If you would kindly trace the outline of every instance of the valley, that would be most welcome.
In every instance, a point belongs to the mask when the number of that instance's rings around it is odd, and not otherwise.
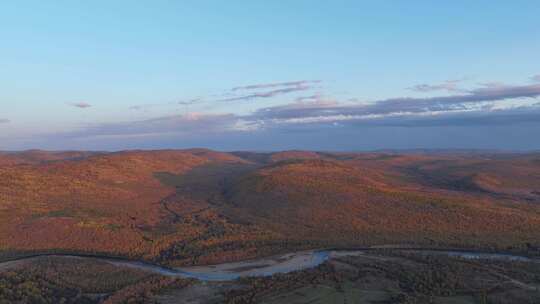
[[[44,303],[115,303],[245,303],[479,303],[534,303],[538,300],[540,243],[540,154],[388,153],[340,153],[292,151],[270,153],[240,152],[225,153],[202,149],[181,150],[65,153],[39,151],[1,154],[0,181],[0,287],[17,293],[5,293],[9,300],[32,297],[43,298]],[[110,287],[100,284],[114,281]]]
[[[36,164],[36,160],[0,167],[0,254],[4,257],[32,253],[90,253],[138,259],[170,266],[209,264],[248,259],[301,250],[331,247],[360,247],[390,244],[411,246],[491,250],[536,255],[540,244],[540,197],[534,194],[540,184],[540,164],[538,155],[402,155],[370,153],[320,153],[299,151],[278,153],[226,153],[200,149],[196,150],[143,151],[91,154],[78,158],[51,161],[48,156]]]
[[[251,261],[172,269],[139,262],[105,258],[54,255],[33,257],[0,263],[0,301],[24,301],[34,303],[55,303],[59,301],[67,303],[290,303],[421,303],[536,303],[540,298],[540,260],[505,254],[411,249],[372,249],[340,251],[306,251]]]

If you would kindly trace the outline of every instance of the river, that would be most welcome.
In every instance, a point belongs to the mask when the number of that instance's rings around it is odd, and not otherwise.
[[[198,279],[202,281],[231,281],[243,277],[266,276],[306,269],[313,268],[332,258],[367,254],[373,250],[365,249],[358,250],[315,250],[303,251],[259,259],[237,262],[233,262],[213,265],[170,268],[160,266],[138,261],[132,261],[102,257],[92,257],[72,255],[38,255],[0,263],[0,270],[12,268],[19,264],[47,256],[75,259],[95,259],[119,266],[133,268],[166,276]],[[515,255],[499,253],[485,253],[462,251],[418,249],[393,249],[397,250],[404,250],[417,253],[426,254],[443,255],[468,259],[483,259],[515,261],[540,263],[539,259]]]

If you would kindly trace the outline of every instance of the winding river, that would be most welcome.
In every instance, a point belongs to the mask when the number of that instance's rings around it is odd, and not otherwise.
[[[0,263],[0,270],[12,268],[21,263],[28,262],[46,256],[74,259],[97,259],[117,266],[133,268],[166,276],[198,279],[202,281],[230,281],[243,277],[266,276],[280,273],[284,273],[316,267],[329,259],[348,256],[369,255],[370,249],[360,249],[356,250],[317,250],[303,251],[253,260],[212,265],[172,268],[168,268],[138,261],[132,261],[102,257],[94,257],[71,255],[38,255]],[[539,259],[515,255],[499,253],[486,253],[462,251],[419,249],[394,249],[408,251],[423,254],[443,255],[468,259],[488,259],[540,263]]]

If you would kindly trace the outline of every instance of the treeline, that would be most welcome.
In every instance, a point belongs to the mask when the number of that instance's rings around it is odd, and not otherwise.
[[[67,304],[71,303],[92,304],[102,303],[111,304],[120,304],[153,303],[152,297],[157,293],[169,288],[174,289],[183,289],[196,281],[186,279],[172,278],[149,274],[140,270],[123,267],[118,267],[102,261],[73,258],[73,259],[48,257],[49,258],[41,258],[7,272],[0,272],[0,304],[16,303],[43,304]]]
[[[27,268],[47,279],[47,281],[59,286],[80,290],[84,293],[94,293],[98,294],[111,293],[128,286],[135,284],[152,276],[144,271],[125,267],[118,267],[106,262],[90,259],[44,257],[32,262],[30,267]]]
[[[133,285],[128,286],[116,292],[101,303],[106,304],[145,304],[158,303],[151,298],[157,293],[161,292],[165,289],[182,289],[194,283],[194,281],[184,279],[160,277],[155,276]]]
[[[330,283],[335,284],[338,288],[344,279],[343,275],[336,271],[334,267],[328,263],[324,263],[314,269],[283,274],[277,274],[270,277],[262,277],[246,278],[240,279],[238,283],[247,287],[240,289],[234,289],[224,293],[225,298],[224,303],[229,304],[250,304],[259,303],[260,299],[265,296],[274,293],[278,293],[292,290],[309,285],[316,285],[325,282],[326,284]]]
[[[308,249],[329,247],[336,244],[321,240],[285,240],[273,239],[249,240],[251,239],[229,240],[226,239],[207,243],[198,241],[185,241],[177,243],[166,250],[162,251],[159,256],[155,261],[161,264],[170,264],[173,260],[175,265],[201,265],[243,260],[280,254]]]
[[[325,263],[314,269],[275,275],[269,277],[247,278],[241,279],[238,283],[245,287],[224,292],[225,304],[258,304],[266,299],[280,299],[286,304],[292,295],[297,302],[297,296],[303,293],[304,287],[321,288],[332,291],[336,295],[351,296],[350,289],[359,289],[363,292],[369,293],[376,291],[386,295],[386,299],[380,299],[380,303],[419,304],[432,304],[445,299],[449,301],[460,301],[467,298],[482,304],[512,304],[517,303],[532,304],[540,303],[540,289],[534,290],[526,286],[540,286],[540,265],[521,262],[478,260],[468,260],[444,256],[392,251],[371,252],[368,256],[352,256],[339,258]],[[359,298],[348,298],[355,303]],[[513,279],[518,280],[520,284],[512,283]]]
[[[71,304],[71,303],[90,304],[99,303],[98,299],[93,299],[83,294],[80,289],[64,287],[56,285],[50,282],[37,273],[29,272],[8,272],[4,273],[0,273],[0,304],[22,303],[43,304]]]

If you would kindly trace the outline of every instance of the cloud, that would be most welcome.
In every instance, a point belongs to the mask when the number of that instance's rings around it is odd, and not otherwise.
[[[422,98],[401,97],[374,101],[370,103],[342,103],[325,97],[319,93],[298,97],[294,103],[277,106],[262,108],[252,113],[241,115],[229,113],[220,114],[198,113],[190,113],[182,115],[173,115],[143,120],[93,125],[84,128],[78,131],[67,133],[66,136],[73,138],[122,138],[175,136],[181,138],[185,137],[212,136],[225,133],[260,132],[264,130],[283,130],[292,129],[315,130],[322,126],[343,127],[366,126],[399,126],[403,127],[478,124],[482,125],[493,124],[510,124],[535,121],[540,118],[540,105],[533,99],[516,102],[516,99],[540,97],[540,84],[520,86],[500,85],[485,85],[464,94]],[[268,97],[282,93],[280,89],[267,92]]]
[[[119,138],[136,137],[149,137],[170,134],[195,136],[210,132],[215,132],[217,133],[229,130],[242,130],[242,126],[237,120],[235,115],[231,114],[218,114],[188,113],[188,114],[160,117],[144,120],[101,124],[88,126],[77,131],[65,133],[64,137],[77,138],[100,137],[115,137]]]
[[[299,81],[273,83],[266,83],[235,87],[223,95],[225,98],[220,99],[217,101],[224,101],[228,102],[233,101],[241,101],[262,98],[270,98],[281,95],[313,89],[322,81],[318,80],[301,80]],[[242,94],[238,94],[237,91],[251,91],[256,90],[257,91]],[[271,89],[273,90],[258,91],[261,89]]]
[[[237,101],[250,100],[258,98],[269,98],[277,96],[294,92],[310,90],[313,87],[305,85],[300,85],[298,86],[279,89],[263,92],[258,92],[251,94],[232,97],[218,100],[221,101],[226,101],[228,102],[233,101]]]
[[[535,98],[540,96],[540,84],[516,86],[505,85],[501,86],[485,86],[472,90],[465,94],[423,98],[415,98],[403,97],[380,100],[367,104],[347,104],[314,102],[308,103],[295,102],[297,103],[259,109],[251,115],[243,119],[256,121],[261,125],[265,126],[289,124],[309,124],[354,121],[375,121],[390,118],[394,120],[415,117],[441,117],[445,115],[455,114],[455,115],[473,112],[478,113],[501,113],[501,111],[527,108],[537,109],[539,105],[531,100],[517,103],[514,99]]]
[[[540,122],[540,107],[533,109],[514,109],[491,112],[486,113],[478,111],[458,113],[452,113],[436,116],[429,116],[410,117],[390,119],[385,119],[375,122],[380,125],[389,126],[414,127],[458,126],[462,127],[469,126],[504,126],[520,124],[535,123]]]
[[[9,123],[10,121],[11,120],[7,119],[0,118],[0,124]]]
[[[92,105],[88,103],[84,102],[70,102],[72,103],[67,103],[70,105],[74,107],[75,107],[83,109],[92,107]]]
[[[190,105],[198,103],[203,101],[203,98],[195,98],[191,99],[178,101],[178,104],[181,105]]]
[[[312,94],[314,95],[304,96],[300,96],[295,99],[296,102],[311,102],[318,101],[321,97],[321,95],[319,94]]]
[[[501,84],[487,85],[482,88],[475,89],[470,91],[469,98],[474,100],[478,98],[478,101],[489,101],[506,99],[515,98],[534,98],[540,96],[540,84],[516,86]]]
[[[138,110],[136,111],[142,110],[147,111],[153,108],[166,107],[173,107],[176,105],[182,105],[186,106],[202,102],[205,100],[202,98],[193,98],[191,99],[184,99],[177,101],[162,103],[153,103],[134,105],[129,107],[130,110]]]
[[[183,147],[196,146],[223,149],[286,149],[294,148],[323,149],[346,149],[388,147],[511,147],[530,149],[540,145],[530,139],[540,135],[540,103],[536,98],[540,97],[540,82],[524,85],[511,85],[499,83],[489,83],[470,90],[444,96],[418,98],[404,97],[384,99],[361,103],[357,100],[337,101],[318,92],[297,97],[292,103],[262,108],[247,114],[217,113],[191,113],[183,115],[172,115],[142,120],[89,125],[78,130],[41,136],[43,145],[55,144],[59,147],[79,148],[85,145],[92,148],[103,147],[107,149]],[[268,95],[280,94],[269,90]],[[500,133],[507,137],[502,142]]]
[[[529,78],[531,79],[531,80],[535,82],[540,82],[540,74],[536,75],[533,76]]]
[[[316,84],[322,82],[319,80],[302,80],[298,81],[285,82],[273,83],[256,84],[252,85],[242,86],[235,87],[231,89],[232,91],[245,90],[259,89],[266,88],[287,87],[296,87],[309,85]]]
[[[439,91],[443,90],[445,91],[456,92],[461,90],[458,86],[458,84],[463,80],[448,80],[440,84],[420,84],[407,88],[410,90],[420,92],[426,92]]]
[[[314,104],[335,104],[338,102],[333,98],[329,97],[320,92],[311,95],[305,96],[300,96],[296,98],[295,99],[295,103],[296,105],[307,104],[313,105]],[[353,101],[357,101],[356,99]]]

